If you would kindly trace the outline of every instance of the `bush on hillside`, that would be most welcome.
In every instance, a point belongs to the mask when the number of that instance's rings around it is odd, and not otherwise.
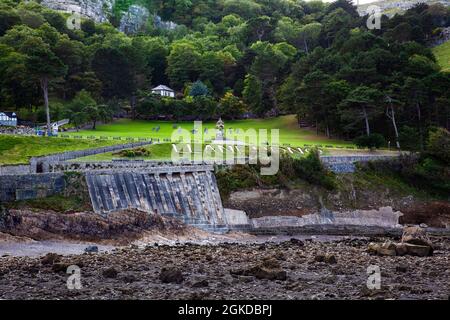
[[[381,134],[373,133],[374,134],[360,136],[355,139],[354,138],[354,143],[360,148],[368,148],[372,150],[374,149],[378,149],[384,145],[386,143],[384,138]]]

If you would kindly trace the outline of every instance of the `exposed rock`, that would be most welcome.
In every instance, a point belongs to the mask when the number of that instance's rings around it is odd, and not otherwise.
[[[159,278],[161,282],[166,283],[175,283],[179,284],[183,282],[184,281],[184,277],[183,273],[179,270],[174,268],[163,268],[160,273]]]
[[[411,255],[416,256],[424,257],[432,255],[432,248],[429,246],[416,245],[407,243],[405,243],[407,250],[407,254]]]
[[[408,268],[408,266],[404,264],[399,264],[401,265],[397,265],[395,270],[398,272],[404,273],[407,272]]]
[[[204,279],[203,280],[193,283],[192,287],[195,288],[199,288],[208,287],[209,285],[209,284],[208,280]]]
[[[428,236],[427,235],[424,229],[420,227],[412,226],[414,227],[406,227],[403,229],[403,233],[401,241],[404,243],[407,243],[415,245],[424,246],[428,246],[432,249],[432,243]]]
[[[56,262],[58,262],[61,260],[61,256],[55,253],[49,253],[45,255],[45,256],[41,258],[41,263],[44,265],[52,265]]]
[[[93,245],[91,246],[86,247],[84,251],[87,253],[98,253],[98,246]]]
[[[315,256],[314,261],[319,262],[324,262],[330,264],[335,264],[337,261],[335,255],[326,253],[328,254],[319,254]]]
[[[118,271],[113,267],[106,268],[108,269],[103,270],[102,275],[106,278],[116,278],[118,274]]]
[[[114,0],[51,0],[42,0],[41,4],[49,8],[69,13],[73,13],[74,12],[82,16],[93,20],[97,22],[104,22],[108,21],[108,16],[112,11]]]
[[[57,272],[55,273],[66,272],[70,264],[65,263],[61,263],[57,262],[59,263],[54,263],[52,266],[52,271]]]
[[[188,299],[256,299],[260,300],[277,299],[349,299],[423,299],[437,300],[448,299],[448,285],[450,278],[448,263],[450,256],[450,238],[433,238],[434,243],[441,244],[439,254],[425,258],[408,255],[401,257],[387,257],[367,254],[368,239],[362,246],[355,246],[349,241],[320,240],[306,241],[302,249],[288,241],[265,242],[264,251],[257,250],[261,244],[252,242],[205,245],[184,244],[182,240],[180,245],[163,245],[137,248],[129,246],[101,254],[82,254],[75,256],[63,256],[58,264],[58,274],[50,270],[48,265],[42,265],[40,258],[24,257],[9,257],[0,259],[0,291],[3,299]],[[64,284],[68,276],[65,268],[68,264],[81,266],[83,290],[68,290]],[[173,282],[163,282],[158,279],[162,267],[182,270],[186,278],[186,286]],[[367,269],[368,265],[380,265],[382,273],[382,286],[380,290],[369,290],[366,285],[368,278]],[[328,253],[335,256],[337,262],[332,265],[310,263],[320,252],[324,256]],[[101,274],[103,270],[111,267],[120,271],[115,280],[107,279]],[[374,238],[370,242],[382,245],[384,239]],[[284,253],[286,261],[276,259],[280,252]],[[204,258],[207,254],[213,258],[212,262]],[[282,267],[277,268],[275,261]],[[36,286],[37,281],[43,285]]]
[[[137,281],[137,279],[135,275],[131,273],[127,273],[123,274],[120,278],[122,280],[127,283],[131,283]]]
[[[121,19],[120,24],[119,30],[125,33],[130,34],[134,34],[140,32],[144,28],[149,17],[149,11],[144,7],[137,5],[131,5],[126,13],[124,13]]]
[[[401,243],[397,243],[399,244],[396,244],[396,249],[395,247],[396,253],[399,257],[400,256],[406,255],[408,252],[408,250],[406,244]]]
[[[375,255],[379,253],[378,252],[380,245],[376,243],[371,242],[371,243],[368,244],[368,250],[367,250],[369,254]]]
[[[377,253],[378,255],[387,256],[396,256],[396,246],[393,242],[389,241],[387,241],[378,247]]]
[[[301,247],[304,246],[304,242],[300,240],[295,238],[291,238],[290,241],[293,244],[297,245]]]

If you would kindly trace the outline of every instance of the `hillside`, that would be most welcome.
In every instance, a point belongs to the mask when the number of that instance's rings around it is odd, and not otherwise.
[[[450,72],[450,41],[449,41],[433,48],[433,52],[437,59],[439,64],[442,68],[443,71]]]

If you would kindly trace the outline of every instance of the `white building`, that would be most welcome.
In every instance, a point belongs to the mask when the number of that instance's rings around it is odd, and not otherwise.
[[[16,113],[12,112],[0,112],[0,125],[7,126],[17,126],[17,117]]]
[[[175,91],[172,89],[164,85],[160,85],[152,89],[152,93],[155,94],[157,94],[164,97],[170,97],[174,98],[175,96]]]

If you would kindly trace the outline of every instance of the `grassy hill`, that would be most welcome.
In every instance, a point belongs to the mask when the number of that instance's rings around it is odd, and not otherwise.
[[[433,52],[437,59],[440,66],[441,66],[443,71],[450,72],[450,41],[446,42],[433,48]]]
[[[230,129],[237,130],[241,133],[246,130],[254,128],[258,134],[260,129],[267,129],[267,135],[270,140],[270,129],[279,129],[280,139],[280,144],[289,144],[293,146],[303,146],[304,144],[319,145],[347,146],[352,145],[352,143],[334,139],[329,139],[322,135],[316,135],[315,130],[303,129],[299,128],[295,116],[290,115],[275,118],[265,119],[238,120],[234,121],[225,121],[225,134]],[[194,126],[193,122],[180,122],[176,123],[168,121],[147,121],[122,119],[113,123],[104,125],[98,126],[96,130],[83,130],[79,132],[72,132],[67,135],[75,136],[118,137],[165,139],[171,138],[172,133],[179,127],[183,129],[192,130]],[[203,135],[203,141],[214,139],[216,122],[206,122],[202,124],[203,130],[207,128],[208,132]],[[159,127],[158,131],[154,130]]]
[[[26,164],[31,157],[47,155],[67,151],[73,151],[105,146],[106,146],[118,143],[114,141],[88,140],[81,140],[31,136],[22,136],[0,135],[0,165],[17,164]]]

